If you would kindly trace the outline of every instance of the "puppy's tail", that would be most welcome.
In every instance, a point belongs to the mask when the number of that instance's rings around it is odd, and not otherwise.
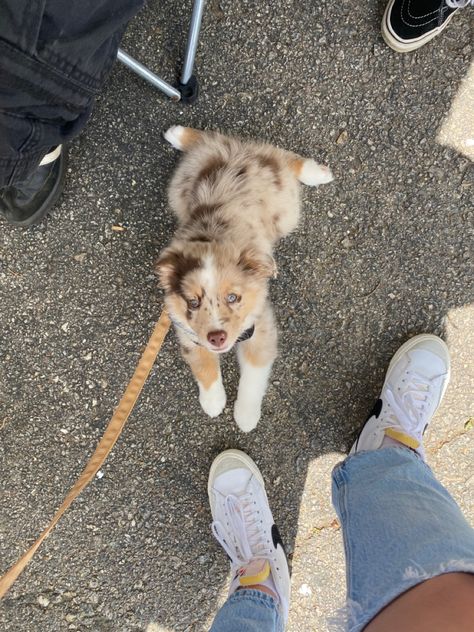
[[[321,184],[325,184],[331,182],[334,178],[332,173],[329,167],[317,163],[312,159],[307,159],[297,156],[290,159],[290,167],[297,179],[304,184],[311,186],[317,186]]]
[[[205,133],[192,128],[177,125],[171,127],[163,134],[165,139],[175,148],[181,151],[186,151],[202,139]]]

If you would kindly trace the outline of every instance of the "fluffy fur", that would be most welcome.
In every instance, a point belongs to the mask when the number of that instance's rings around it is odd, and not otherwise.
[[[241,373],[237,399],[234,408],[234,418],[241,430],[247,432],[255,428],[261,413],[261,405],[277,350],[277,332],[272,308],[268,298],[268,279],[277,274],[272,248],[280,238],[289,234],[297,225],[300,213],[299,180],[311,186],[332,181],[332,175],[329,168],[266,144],[248,143],[216,133],[175,126],[165,132],[165,138],[175,147],[185,153],[169,185],[169,204],[177,216],[179,225],[171,244],[160,256],[157,267],[161,285],[165,291],[165,302],[176,329],[184,359],[188,362],[199,386],[200,402],[205,412],[212,417],[219,415],[225,407],[226,397],[220,373],[219,354],[227,352],[236,344]],[[239,337],[254,326],[254,333],[249,339],[239,342]]]

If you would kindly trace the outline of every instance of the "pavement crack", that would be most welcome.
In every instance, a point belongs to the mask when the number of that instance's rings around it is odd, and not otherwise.
[[[298,548],[302,546],[302,543],[305,543],[311,539],[315,536],[326,530],[335,531],[339,530],[341,525],[336,517],[332,520],[313,527],[312,527],[310,531],[303,536],[303,537],[298,539],[299,541],[294,548]]]
[[[458,431],[452,435],[438,442],[434,447],[427,450],[428,454],[432,455],[436,454],[446,445],[448,445],[460,437],[468,433],[471,427],[468,427]]]

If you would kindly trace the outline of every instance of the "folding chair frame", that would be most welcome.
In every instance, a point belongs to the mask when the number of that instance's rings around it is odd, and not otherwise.
[[[163,92],[174,101],[180,101],[184,103],[194,103],[198,97],[199,91],[199,85],[193,71],[200,31],[205,0],[194,0],[193,8],[186,49],[184,62],[179,82],[175,87],[162,79],[145,66],[129,55],[121,49],[118,50],[117,58],[134,72]]]

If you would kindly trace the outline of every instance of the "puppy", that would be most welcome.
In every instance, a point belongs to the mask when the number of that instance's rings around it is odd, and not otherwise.
[[[161,285],[165,292],[165,303],[180,342],[183,357],[190,366],[199,386],[199,401],[204,411],[211,417],[217,417],[225,407],[226,396],[221,377],[219,356],[236,346],[241,374],[233,417],[241,430],[247,433],[256,427],[261,414],[261,405],[277,350],[277,333],[273,311],[268,296],[268,280],[276,275],[276,266],[272,252],[277,241],[291,232],[297,225],[300,213],[299,181],[311,186],[331,182],[331,170],[315,162],[265,144],[245,142],[213,132],[205,132],[174,125],[165,134],[165,138],[176,148],[184,152],[184,156],[172,178],[169,188],[169,202],[178,219],[178,228],[171,245],[163,251],[157,263],[157,270]]]

